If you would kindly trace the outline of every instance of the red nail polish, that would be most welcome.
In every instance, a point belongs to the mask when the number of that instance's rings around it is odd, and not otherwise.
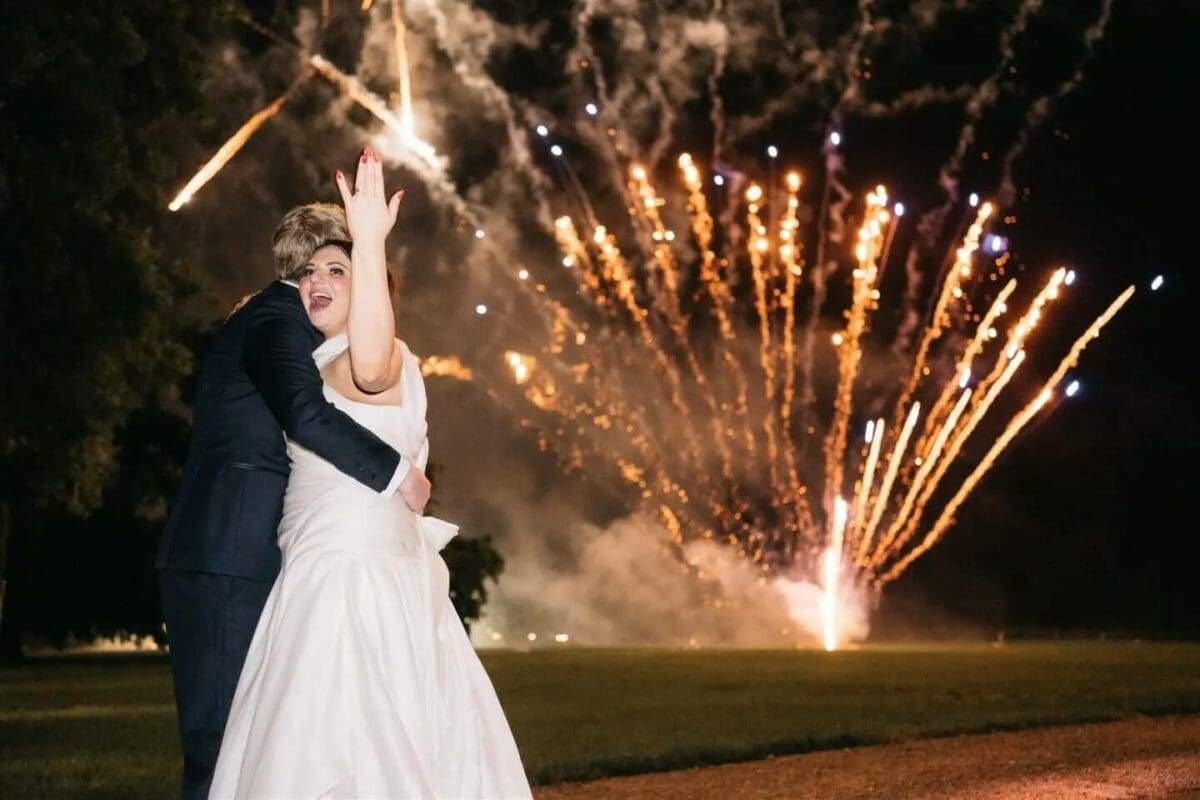
[[[368,155],[366,150],[364,150],[360,158],[360,163],[361,163],[365,164],[367,161]]]
[[[335,171],[335,177],[338,181],[339,180],[343,179],[343,173],[340,169]]]

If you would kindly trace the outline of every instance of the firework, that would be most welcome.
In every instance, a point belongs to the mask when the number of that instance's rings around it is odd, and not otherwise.
[[[837,614],[840,603],[838,598],[843,559],[844,533],[847,520],[847,505],[841,497],[834,500],[834,513],[829,545],[822,555],[822,594],[820,602],[820,611],[823,635],[823,644],[826,651],[836,650],[838,646],[838,632],[840,627]]]
[[[880,578],[884,581],[895,580],[910,564],[935,545],[952,523],[955,513],[1002,453],[1034,416],[1038,414],[1054,396],[1054,391],[1068,371],[1078,363],[1078,359],[1089,342],[1098,337],[1101,330],[1133,295],[1135,287],[1131,286],[1126,289],[1074,344],[1070,351],[1033,400],[1028,403],[1011,421],[983,458],[946,505],[921,544],[914,548]]]
[[[373,115],[390,130],[403,155],[412,155],[410,165],[429,178],[442,176],[444,166],[435,149],[416,134],[406,40],[406,30],[398,0],[391,0],[391,9],[400,103],[398,115],[392,111],[387,102],[361,84],[357,79],[344,73],[319,53],[308,56],[308,67],[286,92],[266,107],[253,115],[229,138],[174,198],[167,208],[172,211],[178,211],[235,156],[264,124],[278,114],[295,89],[315,74],[320,74],[352,100]],[[242,21],[269,37],[280,40],[278,35],[244,14]],[[322,28],[329,26],[330,10],[328,0],[323,0],[321,14]],[[367,12],[371,8],[372,0],[363,0],[362,11]],[[442,195],[456,195],[443,187]],[[461,198],[454,197],[456,206],[462,206]]]
[[[239,128],[237,132],[224,143],[203,167],[193,176],[171,202],[168,207],[170,211],[177,211],[185,204],[229,162],[267,121],[277,115],[296,87],[299,81],[268,105],[256,113]]]
[[[366,88],[355,78],[344,73],[329,61],[319,54],[313,54],[308,62],[320,74],[338,88],[348,97],[373,115],[391,131],[403,148],[417,158],[423,166],[437,170],[441,169],[442,165],[433,147],[416,136],[412,131],[411,114],[407,125],[404,117],[399,117],[394,113],[385,100]]]
[[[473,377],[472,370],[464,365],[459,358],[452,356],[430,356],[420,359],[420,366],[423,377],[436,376],[448,377],[467,382],[471,381]]]
[[[400,0],[391,0],[391,18],[394,35],[394,51],[397,63],[397,75],[399,83],[400,107],[400,122],[409,139],[415,139],[415,119],[412,106],[411,83],[408,60],[406,27],[400,9]]]
[[[1018,288],[1015,279],[1004,284],[960,350],[942,345],[968,315],[967,299],[979,278],[980,243],[995,208],[983,202],[953,256],[890,413],[900,420],[889,429],[886,415],[871,420],[864,447],[848,447],[850,425],[858,416],[862,365],[872,315],[881,301],[879,280],[897,221],[884,186],[867,194],[852,253],[817,243],[850,286],[845,322],[829,339],[838,370],[828,412],[812,411],[826,426],[819,465],[805,459],[796,443],[810,432],[793,424],[797,357],[795,304],[803,248],[797,218],[799,176],[786,176],[787,207],[773,224],[763,214],[769,192],[752,182],[741,197],[745,236],[739,252],[720,252],[699,166],[686,154],[677,161],[693,239],[688,250],[664,221],[665,198],[643,167],[633,167],[629,187],[633,241],[645,243],[631,254],[619,250],[615,232],[593,221],[588,236],[578,233],[579,221],[562,216],[554,230],[564,262],[578,277],[581,299],[592,306],[620,349],[622,370],[637,372],[634,382],[606,381],[601,370],[589,369],[579,383],[557,383],[553,393],[530,378],[524,361],[509,363],[513,383],[547,419],[553,445],[571,452],[582,438],[628,482],[649,483],[646,496],[657,495],[672,541],[678,544],[719,531],[724,541],[767,573],[800,572],[821,587],[822,644],[839,646],[838,621],[847,592],[882,587],[943,537],[957,509],[1045,400],[1031,404],[1014,417],[981,461],[964,465],[970,472],[913,547],[927,510],[1022,363],[1032,335],[1073,274],[1057,268],[999,345],[996,325]],[[583,392],[596,392],[595,382],[624,400],[623,407],[648,406],[638,393],[660,387],[670,413],[648,428],[645,414],[632,426],[630,414],[587,419],[580,409],[591,408]],[[593,337],[565,350],[552,340],[539,357],[546,361],[600,363],[603,347]],[[693,325],[707,317],[716,325],[711,356],[701,363]],[[748,280],[747,313],[731,291],[737,270]],[[810,485],[823,487],[822,514],[814,514],[805,501]],[[739,341],[754,341],[755,361],[745,364],[734,355]],[[1088,330],[1088,340],[1120,309],[1121,300]],[[947,379],[935,378],[934,359],[953,363]],[[696,286],[687,314],[678,300],[687,285]],[[851,500],[842,499],[847,474],[857,476]],[[972,376],[986,358],[992,363],[977,382]],[[1073,364],[1082,348],[1074,348],[1067,360]],[[667,431],[684,446],[669,446]],[[710,452],[720,469],[708,468]],[[727,230],[723,242],[739,241]]]
[[[867,330],[870,315],[879,297],[877,286],[879,267],[877,260],[881,252],[890,213],[887,209],[887,192],[881,186],[867,196],[866,218],[859,232],[854,254],[857,265],[852,274],[853,290],[851,307],[846,313],[847,325],[845,330],[834,334],[833,342],[837,352],[839,375],[834,402],[834,416],[825,446],[825,466],[827,507],[832,504],[833,497],[840,494],[849,421],[853,407],[853,391],[862,356],[862,339]]]

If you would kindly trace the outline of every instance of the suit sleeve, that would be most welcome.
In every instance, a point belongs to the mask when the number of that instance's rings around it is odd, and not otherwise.
[[[381,439],[327,401],[322,390],[323,383],[308,347],[309,336],[298,320],[282,315],[273,315],[253,323],[247,332],[243,357],[243,365],[251,381],[288,437],[332,464],[342,472],[378,492],[384,492],[394,483],[393,476],[408,472],[407,460]]]

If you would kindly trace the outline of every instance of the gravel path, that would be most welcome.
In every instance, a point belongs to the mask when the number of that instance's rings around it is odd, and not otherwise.
[[[998,800],[1120,800],[1128,798],[1200,798],[1200,714],[947,738],[772,758],[760,761],[589,782],[541,787],[534,793],[537,800],[649,800],[687,798],[722,800],[775,800],[779,798],[819,798],[823,800],[846,800],[850,798]]]

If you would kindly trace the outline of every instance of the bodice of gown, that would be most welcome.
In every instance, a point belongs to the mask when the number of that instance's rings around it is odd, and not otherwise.
[[[292,463],[279,539],[285,562],[312,551],[351,553],[370,555],[417,555],[431,548],[438,551],[458,529],[449,523],[415,514],[397,493],[388,498],[344,474],[328,462],[290,439],[286,445]],[[425,388],[418,361],[402,341],[401,405],[377,405],[350,400],[325,384],[324,393],[328,400],[424,471],[428,456]],[[343,335],[329,339],[313,353],[318,369],[323,368],[347,348],[347,337]]]

